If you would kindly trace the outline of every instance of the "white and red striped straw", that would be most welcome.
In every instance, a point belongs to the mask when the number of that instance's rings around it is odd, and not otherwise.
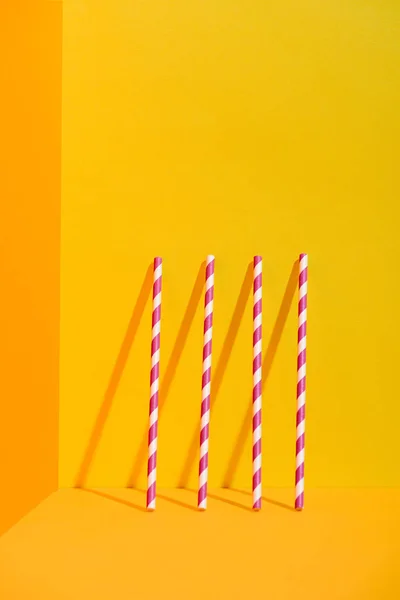
[[[207,507],[208,460],[209,440],[210,406],[211,384],[212,335],[213,317],[214,283],[214,268],[215,260],[214,256],[208,255],[206,263],[206,280],[205,301],[204,324],[203,353],[202,386],[201,420],[200,433],[199,485],[198,490],[198,508],[204,511]]]
[[[296,425],[296,461],[295,484],[295,510],[301,510],[304,508],[304,476],[305,454],[305,413],[306,391],[306,339],[307,317],[307,289],[308,267],[308,258],[307,254],[300,254],[299,261],[299,292],[298,315],[298,346],[297,369],[297,402]]]
[[[148,473],[147,496],[147,510],[154,510],[156,505],[156,474],[157,452],[158,430],[158,404],[159,382],[160,343],[161,303],[162,269],[162,259],[157,256],[154,260],[153,283],[153,302],[152,325],[151,359],[150,388],[149,427],[148,440]]]
[[[261,510],[261,497],[262,493],[261,476],[261,467],[262,457],[261,453],[262,413],[262,256],[255,256],[253,262],[254,267],[253,276],[253,418],[252,422],[253,442],[253,475],[252,479],[253,501],[253,510]]]

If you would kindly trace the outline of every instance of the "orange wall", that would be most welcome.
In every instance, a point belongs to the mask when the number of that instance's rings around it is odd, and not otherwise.
[[[0,534],[57,487],[58,453],[58,371],[59,349],[59,304],[60,142],[62,4],[52,2],[10,1],[0,3],[0,110],[0,280],[1,290],[0,319]]]

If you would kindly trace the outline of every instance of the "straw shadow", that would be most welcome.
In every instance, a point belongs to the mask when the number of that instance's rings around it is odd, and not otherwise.
[[[136,504],[124,499],[122,499],[100,491],[88,488],[81,487],[80,490],[85,492],[90,493],[102,498],[113,501],[128,507],[133,508],[141,512],[147,512],[146,508],[142,506]]]
[[[268,346],[263,359],[262,368],[262,390],[265,388],[280,341],[291,307],[294,295],[297,288],[298,268],[298,259],[293,264],[286,288],[269,342]],[[232,482],[244,449],[247,438],[250,433],[252,420],[252,399],[250,398],[247,411],[242,423],[240,431],[226,471],[223,480],[223,488],[231,488]]]
[[[272,505],[282,508],[291,512],[297,512],[296,510],[293,506],[264,496],[262,496],[262,500]],[[229,488],[231,492],[232,491],[236,493],[245,495],[251,497],[252,497],[252,493],[243,490],[239,490],[234,488]]]
[[[160,499],[180,507],[183,508],[193,511],[197,512],[197,508],[193,505],[188,504],[182,501],[171,497],[164,494],[160,494],[159,492],[156,492],[156,500]],[[146,495],[146,490],[135,490],[145,495]]]
[[[163,494],[161,494],[157,493],[156,497],[176,505],[183,508],[196,512],[198,512],[198,510],[196,506],[188,504],[182,501],[170,497]]]
[[[213,499],[224,503],[246,511],[249,512],[254,512],[252,508],[250,507],[230,499],[215,495],[214,493],[207,493],[208,497]]]
[[[214,377],[212,379],[210,410],[211,412],[217,400],[218,395],[229,361],[230,357],[239,329],[245,310],[248,298],[252,287],[253,269],[253,264],[249,262],[244,279],[242,283],[239,295],[232,317],[223,345],[220,357],[217,364]],[[191,471],[195,462],[199,445],[200,427],[199,422],[192,438],[185,463],[180,476],[178,487],[183,488],[187,487]]]
[[[159,401],[159,416],[166,401],[177,369],[181,358],[182,353],[194,319],[198,305],[202,296],[205,278],[205,270],[206,264],[204,261],[200,266],[188,304],[182,321],[179,330],[160,388]],[[144,432],[131,472],[128,479],[127,487],[136,488],[140,473],[147,458],[147,453],[148,441],[147,437],[148,433],[146,428]]]
[[[103,401],[94,426],[78,472],[75,483],[75,487],[82,488],[85,486],[86,479],[103,432],[118,386],[126,365],[130,351],[139,327],[152,286],[153,272],[153,267],[151,264],[148,268],[143,282],[122,344],[115,364],[105,393]]]
[[[214,493],[207,492],[207,497],[220,502],[239,508],[248,512],[253,512],[252,508],[243,504],[230,499],[219,496]],[[197,491],[190,489],[185,490],[188,491],[192,493],[197,495]],[[198,510],[200,509],[195,509]]]

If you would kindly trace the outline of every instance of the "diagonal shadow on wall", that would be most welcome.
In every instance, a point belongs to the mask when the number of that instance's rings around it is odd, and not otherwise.
[[[218,362],[212,382],[211,411],[216,402],[223,379],[246,306],[247,301],[252,285],[252,264],[250,262],[240,292],[239,296],[223,346],[220,358]],[[263,371],[262,386],[265,387],[292,303],[293,297],[297,286],[298,260],[293,265],[279,311],[263,361]],[[250,398],[249,407],[240,430],[234,449],[224,476],[223,487],[229,487],[242,455],[247,437],[251,431],[252,403]],[[186,488],[198,453],[199,444],[200,425],[198,425],[192,439],[186,460],[180,476],[179,487]]]
[[[217,398],[229,361],[230,357],[239,329],[246,307],[249,295],[252,287],[253,269],[252,263],[250,263],[247,268],[240,292],[222,348],[221,354],[215,370],[215,374],[212,378],[212,387],[210,409],[211,412],[217,400]],[[188,452],[180,477],[178,487],[184,488],[187,487],[191,471],[197,456],[199,446],[200,426],[199,422],[191,441]]]
[[[298,260],[296,260],[293,265],[282,301],[262,363],[262,390],[264,390],[270,373],[271,369],[280,341],[291,307],[294,295],[297,288],[298,272]],[[252,399],[250,397],[247,411],[241,426],[236,442],[223,479],[223,487],[229,488],[232,484],[234,475],[236,471],[244,449],[246,441],[251,432],[252,418]]]
[[[204,261],[201,265],[195,281],[193,289],[182,321],[178,333],[173,349],[166,368],[165,374],[160,385],[159,402],[159,416],[167,398],[187,340],[196,312],[198,306],[201,299],[205,280],[205,270],[206,264]],[[146,428],[143,434],[139,448],[128,479],[127,487],[136,488],[141,471],[147,459],[147,453],[148,441],[147,437],[148,433]]]
[[[151,263],[148,268],[144,279],[122,344],[115,364],[104,396],[103,401],[94,426],[75,481],[75,487],[82,488],[84,487],[110,411],[117,389],[128,359],[130,351],[137,333],[152,287],[153,273],[153,266]]]

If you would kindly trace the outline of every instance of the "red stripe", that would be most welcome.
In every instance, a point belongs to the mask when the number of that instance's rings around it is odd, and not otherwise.
[[[255,319],[262,311],[262,299],[260,299],[254,304],[253,305],[253,318]]]
[[[297,364],[297,368],[299,369],[304,365],[306,364],[306,349],[303,349],[298,355]]]
[[[153,310],[152,317],[152,327],[154,327],[161,319],[161,304],[160,304]]]
[[[209,426],[207,423],[202,429],[200,433],[200,443],[201,445],[208,439],[209,435]]]
[[[253,335],[253,345],[254,345],[262,339],[262,329],[261,325],[256,329],[254,330]]]
[[[214,259],[213,259],[207,264],[206,269],[206,281],[214,272]]]
[[[297,454],[305,448],[305,434],[303,433],[296,441],[296,454]]]
[[[159,363],[158,362],[151,368],[150,381],[152,385],[159,377]]]
[[[253,454],[253,460],[255,460],[261,453],[261,440],[260,438],[253,446],[253,451],[252,456]]]
[[[156,493],[156,484],[155,482],[148,488],[147,493],[147,505],[148,505],[155,499]]]
[[[207,290],[205,296],[205,305],[206,307],[209,303],[213,301],[214,295],[214,290],[213,286]]]
[[[157,408],[158,404],[158,394],[157,392],[153,394],[150,400],[150,415],[151,415],[153,411]]]
[[[299,277],[299,284],[300,288],[307,280],[308,276],[308,268],[306,267],[300,272]]]
[[[296,484],[300,482],[304,477],[304,462],[303,462],[297,467],[296,471],[295,482]]]
[[[208,452],[201,457],[200,462],[200,466],[199,468],[201,474],[207,467],[208,469]]]
[[[253,475],[253,491],[261,482],[261,469],[258,469]]]
[[[297,387],[297,397],[298,397],[303,393],[305,392],[306,388],[306,377],[304,377],[298,382]]]
[[[210,341],[206,343],[203,347],[203,360],[209,356],[212,352],[212,342],[210,339]]]
[[[154,453],[149,457],[148,464],[148,474],[150,474],[156,467],[156,460],[157,456],[156,453]]]
[[[301,422],[305,420],[305,405],[304,405],[297,410],[296,419],[296,426],[298,426]]]
[[[262,275],[260,272],[253,280],[253,288],[254,292],[258,291],[261,288],[262,284]]]

